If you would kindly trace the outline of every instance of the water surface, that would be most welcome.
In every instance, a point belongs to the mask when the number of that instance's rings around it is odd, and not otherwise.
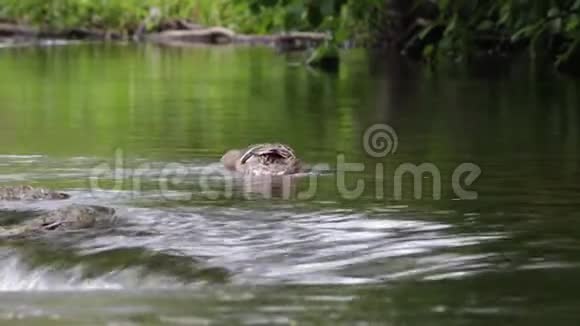
[[[57,237],[21,242],[0,240],[0,321],[19,321],[28,325],[65,324],[320,324],[351,323],[438,324],[577,324],[580,259],[579,184],[578,82],[541,71],[525,63],[477,65],[472,70],[446,66],[434,71],[394,57],[375,57],[358,50],[346,53],[339,74],[327,74],[289,65],[288,59],[263,48],[200,48],[184,49],[107,45],[74,45],[59,47],[13,48],[0,51],[0,184],[31,184],[69,191],[73,196],[65,202],[0,203],[0,224],[7,225],[36,214],[74,203],[115,206],[122,220],[114,229],[69,233]],[[329,164],[326,169],[296,179],[289,194],[270,187],[247,190],[238,178],[230,189],[218,159],[225,150],[273,140],[288,143],[310,164]],[[412,178],[403,178],[403,199],[395,197],[394,172],[404,163],[433,163],[441,173],[441,199],[434,200],[428,177],[420,200],[414,199]],[[398,151],[378,159],[366,154],[361,141],[367,127],[387,122],[398,135]],[[453,171],[462,163],[475,163],[483,173],[469,189],[478,193],[478,200],[460,200],[452,186]],[[352,190],[360,180],[366,187],[356,198],[347,198],[337,185],[337,157],[364,165],[365,171],[346,173],[346,185]],[[306,199],[297,195],[314,179],[318,190]]]

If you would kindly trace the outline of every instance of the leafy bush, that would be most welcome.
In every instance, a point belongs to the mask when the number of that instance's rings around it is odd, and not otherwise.
[[[123,32],[128,35],[144,23],[148,29],[153,29],[164,22],[183,18],[207,25],[219,25],[229,27],[239,32],[260,34],[287,31],[323,31],[333,33],[336,42],[347,40],[373,40],[390,41],[404,48],[418,44],[423,56],[434,59],[442,55],[463,56],[475,51],[499,52],[527,46],[532,54],[539,52],[554,54],[558,64],[567,62],[578,53],[580,41],[580,0],[0,0],[0,18],[57,29],[72,27],[96,28]],[[417,8],[426,5],[434,7],[435,15],[424,20],[420,28],[408,28],[413,19],[422,18]],[[397,13],[403,23],[393,24],[393,12]],[[408,12],[397,12],[402,3]]]
[[[270,32],[314,30],[336,32],[336,36],[342,40],[359,35],[369,36],[372,22],[376,23],[376,14],[384,2],[381,0],[0,0],[0,18],[15,20],[24,23],[44,26],[49,28],[92,27],[129,32],[133,30],[150,16],[154,8],[159,11],[158,22],[179,18],[186,18],[202,24],[227,26],[241,32],[265,34]]]
[[[555,54],[557,65],[565,62],[577,51],[580,40],[580,0],[498,0],[492,1],[470,0],[436,0],[439,16],[417,35],[424,40],[433,30],[441,29],[441,36],[425,43],[424,54],[432,56],[438,54],[465,55],[472,51],[501,51],[502,46],[508,46],[526,45],[533,56],[540,50],[546,54]]]

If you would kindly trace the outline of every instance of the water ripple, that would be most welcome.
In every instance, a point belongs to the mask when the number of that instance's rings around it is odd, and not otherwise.
[[[489,260],[495,259],[493,255],[468,254],[462,249],[501,240],[506,234],[487,232],[469,233],[458,231],[456,226],[417,214],[407,214],[408,206],[392,206],[368,210],[338,207],[332,203],[243,202],[232,203],[162,201],[155,192],[123,190],[100,190],[88,191],[82,188],[67,189],[72,195],[72,200],[57,202],[22,203],[2,203],[0,209],[24,212],[55,209],[72,203],[104,205],[116,207],[124,222],[112,232],[56,239],[90,261],[94,255],[105,254],[131,249],[142,250],[155,254],[169,254],[197,262],[204,268],[226,270],[231,276],[227,282],[259,284],[363,284],[410,278],[435,279],[459,277],[487,270]],[[99,162],[99,158],[79,157],[63,161],[35,155],[31,156],[0,156],[0,162],[26,166],[26,172],[16,169],[3,175],[3,179],[20,179],[42,181],[47,174],[54,179],[68,180],[85,178],[90,172],[91,167]],[[143,174],[145,182],[157,182],[163,177],[159,170],[165,163],[134,159],[129,165],[147,164],[148,172]],[[195,174],[208,169],[220,170],[218,165],[200,161],[182,163]],[[27,274],[29,284],[35,284],[32,279],[47,280],[59,271],[39,269],[38,274]],[[171,279],[165,286],[175,284],[174,277],[181,271],[166,269],[160,272]],[[83,287],[101,283],[78,283],[74,276],[69,276],[75,286]],[[111,286],[132,287],[132,282],[109,285],[103,282],[103,289]],[[152,268],[144,261],[137,261],[135,268]],[[15,276],[3,270],[0,277]],[[18,284],[5,278],[2,283]],[[131,258],[132,252],[125,252]],[[146,207],[138,203],[147,203]]]

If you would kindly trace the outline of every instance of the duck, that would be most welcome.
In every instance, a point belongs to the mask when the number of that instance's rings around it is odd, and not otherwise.
[[[51,231],[62,231],[88,229],[103,226],[113,226],[117,221],[116,209],[108,207],[89,205],[79,205],[75,204],[73,205],[42,214],[32,219],[27,220],[18,225],[4,227],[0,226],[0,239],[5,238],[15,238],[38,235],[42,233],[47,233]]]
[[[221,161],[225,168],[230,171],[241,173],[245,175],[264,176],[278,176],[295,174],[303,171],[301,162],[297,157],[293,149],[288,145],[277,143],[267,143],[251,145],[244,149],[234,149],[227,152],[222,156]]]

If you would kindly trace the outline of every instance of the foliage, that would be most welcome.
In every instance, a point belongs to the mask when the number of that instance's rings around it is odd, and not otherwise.
[[[71,27],[82,28],[98,28],[128,32],[134,30],[157,10],[161,16],[160,19],[168,19],[190,15],[194,8],[195,1],[164,0],[43,0],[0,0],[0,18],[15,20],[22,23],[38,25],[50,28],[62,29]]]
[[[228,16],[234,19],[228,19],[235,29],[247,32],[266,33],[274,31],[307,30],[332,31],[339,42],[351,38],[359,38],[368,37],[372,28],[378,26],[384,1],[380,0],[322,0],[318,1],[306,0],[230,0],[224,1],[224,6],[230,8],[230,12],[237,14]]]
[[[534,57],[540,48],[544,53],[557,55],[557,64],[565,62],[576,52],[580,41],[580,0],[501,0],[491,1],[469,0],[438,0],[435,2],[439,15],[417,35],[424,40],[435,30],[440,29],[442,35],[438,38],[434,38],[424,43],[424,54],[432,57],[438,54],[449,54],[460,56],[476,51],[496,52],[519,47],[526,44]]]
[[[376,23],[377,9],[382,6],[382,0],[196,0],[0,0],[0,19],[6,19],[53,28],[83,27],[88,28],[99,28],[130,33],[144,22],[149,22],[148,28],[154,28],[161,22],[179,18],[185,18],[202,24],[227,26],[241,32],[256,33],[260,34],[294,30],[311,30],[334,31],[339,39],[343,40],[359,35],[367,35],[372,23]],[[154,11],[159,15],[153,23],[150,19]]]
[[[127,35],[132,33],[140,26],[152,31],[166,22],[183,19],[206,25],[219,25],[229,27],[239,32],[259,34],[288,31],[320,31],[333,33],[335,44],[348,40],[364,41],[377,40],[394,42],[404,49],[415,45],[423,56],[433,60],[443,55],[462,57],[475,52],[498,53],[521,48],[526,45],[532,54],[543,53],[554,54],[558,65],[568,61],[577,54],[580,41],[580,0],[239,0],[0,0],[0,19],[16,21],[57,29],[72,27],[94,28],[119,31]],[[425,19],[418,8],[429,6],[436,12]],[[424,19],[420,28],[408,28],[416,19]],[[401,17],[402,24],[393,24],[394,17]],[[403,13],[399,7],[407,8]]]

